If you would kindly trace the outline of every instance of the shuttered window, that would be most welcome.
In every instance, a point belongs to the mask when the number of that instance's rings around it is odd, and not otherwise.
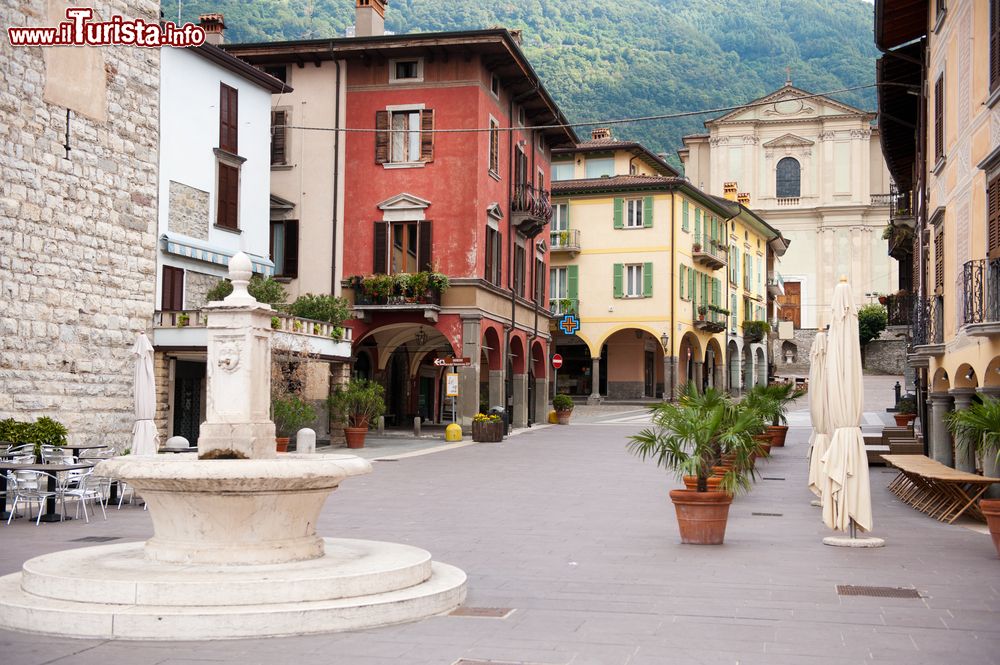
[[[990,91],[993,92],[1000,87],[1000,0],[990,0]]]
[[[216,225],[220,227],[234,230],[238,229],[238,207],[240,183],[240,168],[219,161],[218,166],[217,211]]]
[[[514,259],[514,276],[513,287],[514,291],[518,296],[523,297],[525,293],[526,265],[526,254],[525,247],[521,245],[516,245]]]
[[[620,229],[624,228],[624,214],[625,200],[622,198],[615,198],[613,202],[613,224],[615,229]]]
[[[298,220],[271,221],[270,256],[275,265],[275,277],[297,278],[299,234],[299,224]]]
[[[434,152],[434,119],[433,110],[407,110],[405,111],[377,111],[376,116],[375,157],[376,164],[429,162],[433,160]]]
[[[534,271],[534,278],[535,286],[534,299],[536,303],[544,303],[545,299],[545,278],[546,276],[545,263],[543,259],[536,257]]]
[[[489,145],[489,171],[499,177],[500,143],[500,133],[498,121],[491,117],[490,120]]]
[[[277,110],[272,112],[271,141],[271,165],[283,165],[287,164],[286,146],[286,128],[288,115],[286,110]]]
[[[689,221],[690,208],[688,200],[682,200],[682,231],[689,231],[690,226]]]
[[[161,309],[164,311],[179,311],[183,310],[183,299],[184,273],[183,269],[167,266],[163,266],[162,278]]]
[[[687,265],[681,264],[679,268],[679,297],[683,300],[687,299],[685,290],[686,284],[686,279]]]
[[[487,281],[497,286],[501,286],[502,260],[502,241],[500,233],[497,229],[487,226],[486,235],[485,278]]]
[[[987,248],[989,259],[1000,258],[1000,175],[996,175],[990,182],[988,188],[988,246]]]
[[[373,265],[373,273],[413,273],[431,270],[433,264],[432,247],[433,240],[432,223],[429,219],[421,222],[414,221],[387,223],[389,222],[374,222]]]
[[[940,162],[944,156],[944,83],[943,74],[937,78],[935,85],[934,118],[934,140],[935,144],[934,148],[935,162]]]
[[[233,154],[238,154],[238,90],[227,85],[220,83],[220,129],[219,148]]]
[[[940,295],[943,291],[944,281],[944,227],[942,221],[940,226],[935,235],[934,249],[935,265],[934,283],[936,293]]]

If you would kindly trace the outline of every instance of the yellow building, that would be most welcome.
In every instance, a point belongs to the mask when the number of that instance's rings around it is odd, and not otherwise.
[[[913,257],[915,302],[910,363],[916,368],[919,403],[929,455],[941,462],[969,472],[985,465],[988,475],[998,475],[992,462],[957,452],[943,419],[950,410],[966,408],[982,394],[1000,396],[1000,19],[998,3],[985,0],[885,1],[876,2],[875,30],[877,46],[887,53],[878,63],[883,151],[899,189],[914,196],[905,198],[906,210],[912,200],[912,217],[893,221],[890,237],[891,250],[908,243]]]
[[[595,130],[591,140],[570,148],[553,150],[553,217],[551,233],[550,299],[554,314],[577,314],[582,325],[576,334],[555,333],[554,346],[565,362],[557,377],[557,392],[589,396],[590,401],[672,397],[685,382],[725,389],[767,380],[766,344],[757,342],[753,349],[743,344],[743,320],[766,318],[768,243],[781,236],[739,202],[708,195],[677,174],[666,162],[637,143],[614,140],[607,130]]]

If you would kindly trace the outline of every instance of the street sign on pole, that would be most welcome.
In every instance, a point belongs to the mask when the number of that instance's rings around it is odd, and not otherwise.
[[[471,358],[467,357],[459,357],[445,356],[447,357],[434,359],[433,364],[439,367],[450,367],[471,366]]]
[[[552,356],[552,366],[556,369],[560,369],[563,363],[563,360],[561,355],[557,353]]]

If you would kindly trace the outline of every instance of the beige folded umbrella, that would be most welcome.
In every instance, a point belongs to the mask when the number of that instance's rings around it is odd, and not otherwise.
[[[863,437],[860,427],[863,405],[862,367],[857,312],[846,278],[842,278],[834,291],[827,345],[827,400],[831,435],[827,451],[821,459],[826,480],[822,486],[823,518],[828,528],[844,531],[855,525],[865,531],[870,531],[872,527],[871,499],[867,458]]]
[[[144,333],[140,333],[131,350],[135,361],[134,376],[135,421],[133,431],[131,454],[139,456],[152,456],[157,454],[158,442],[158,433],[154,422],[155,414],[155,380],[153,368],[153,347]]]
[[[822,497],[823,473],[824,468],[820,461],[828,447],[830,431],[828,417],[826,374],[827,350],[826,332],[818,332],[810,352],[809,393],[810,412],[813,429],[810,439],[810,457],[808,483],[809,489],[818,497]]]

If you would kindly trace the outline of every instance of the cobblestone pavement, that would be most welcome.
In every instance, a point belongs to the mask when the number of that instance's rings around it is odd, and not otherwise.
[[[732,506],[724,547],[681,546],[667,491],[676,484],[661,471],[626,454],[623,443],[639,424],[580,424],[529,431],[499,444],[478,444],[375,464],[374,474],[349,480],[330,500],[318,528],[324,535],[396,541],[427,548],[437,560],[458,566],[469,574],[468,606],[514,608],[508,619],[437,617],[420,622],[351,633],[295,638],[217,642],[138,643],[73,640],[0,632],[0,663],[15,665],[123,663],[177,665],[285,663],[339,665],[450,665],[462,658],[543,665],[660,665],[668,663],[746,665],[839,665],[867,663],[985,665],[1000,664],[1000,564],[988,536],[962,527],[941,524],[899,503],[884,490],[892,474],[872,468],[875,533],[888,541],[884,550],[854,550],[824,547],[820,540],[828,534],[805,486],[807,427],[792,427],[788,445],[760,464],[763,478]],[[0,530],[0,573],[15,572],[26,557],[82,545],[81,536],[106,536],[135,541],[151,535],[149,515],[136,507],[114,511],[109,520],[35,526],[22,520]],[[841,597],[835,587],[842,584],[917,588],[920,599]]]

